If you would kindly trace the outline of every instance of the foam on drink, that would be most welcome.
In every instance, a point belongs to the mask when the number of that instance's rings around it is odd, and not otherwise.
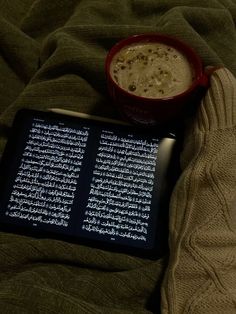
[[[141,43],[139,44],[135,44],[122,48],[114,57],[111,63],[110,69],[110,73],[114,81],[122,88],[135,95],[150,98],[165,98],[175,96],[187,90],[191,85],[194,79],[194,72],[186,57],[181,52],[170,46],[160,43]]]

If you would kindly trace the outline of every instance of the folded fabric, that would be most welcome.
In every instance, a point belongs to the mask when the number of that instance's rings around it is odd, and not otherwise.
[[[172,196],[170,215],[170,254],[169,265],[166,272],[162,290],[163,313],[225,313],[230,314],[236,312],[236,179],[236,79],[227,69],[223,68],[214,72],[211,78],[210,87],[192,123],[186,132],[186,138],[182,155],[182,174]]]
[[[233,197],[235,190],[235,103],[235,80],[227,70],[219,70],[213,75],[209,92],[201,105],[195,120],[191,122],[187,132],[182,159],[183,172],[173,194],[170,215],[170,258],[166,256],[159,260],[152,261],[121,254],[117,254],[50,239],[37,239],[0,232],[0,313],[58,313],[62,314],[87,313],[158,313],[162,310],[164,314],[193,313],[235,313],[235,242],[235,211]],[[203,60],[204,65],[224,65],[236,76],[236,34],[235,30],[236,12],[236,2],[229,0],[197,0],[192,1],[164,0],[62,0],[58,1],[38,0],[13,0],[0,2],[0,154],[7,140],[8,131],[17,110],[23,107],[45,110],[49,107],[57,107],[109,117],[119,118],[118,113],[111,103],[107,94],[104,63],[107,52],[117,41],[134,34],[153,32],[169,34],[184,41],[193,47]],[[165,273],[161,297],[160,291]]]

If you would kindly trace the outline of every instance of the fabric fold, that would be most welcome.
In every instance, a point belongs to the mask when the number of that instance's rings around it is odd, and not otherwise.
[[[162,310],[164,314],[197,313],[234,313],[236,296],[235,284],[236,280],[235,272],[236,264],[236,240],[235,217],[236,205],[235,201],[236,191],[236,126],[235,103],[236,81],[233,75],[223,67],[212,74],[210,87],[201,104],[192,123],[186,131],[186,138],[182,155],[181,164],[183,172],[173,192],[170,207],[170,232],[169,237],[170,255],[169,262],[162,288]]]
[[[197,126],[198,130],[203,131],[211,131],[219,129],[231,128],[236,125],[236,108],[235,104],[236,94],[236,80],[232,73],[226,68],[222,68],[213,72],[210,79],[210,86],[205,97],[200,106],[200,110],[197,116]]]

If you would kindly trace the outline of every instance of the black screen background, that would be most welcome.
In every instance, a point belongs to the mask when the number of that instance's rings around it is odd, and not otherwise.
[[[142,138],[151,141],[153,137],[158,138],[161,143],[162,137],[153,136],[153,133],[146,132],[143,130],[138,130],[129,127],[90,120],[65,117],[55,114],[38,112],[29,110],[22,110],[17,116],[13,125],[12,134],[9,140],[1,162],[1,183],[0,210],[0,222],[7,225],[15,225],[38,232],[42,231],[48,233],[69,236],[73,238],[81,239],[90,244],[90,241],[97,241],[109,244],[110,242],[113,247],[118,246],[130,248],[138,248],[146,250],[153,250],[158,244],[157,230],[161,223],[157,217],[161,217],[159,205],[160,190],[159,188],[162,183],[162,178],[157,175],[161,166],[158,157],[159,151],[156,157],[156,164],[155,177],[152,195],[152,199],[147,238],[147,242],[124,238],[117,238],[114,242],[109,235],[102,235],[85,232],[81,228],[87,203],[98,147],[102,130],[110,130],[117,135],[124,136],[128,133],[132,133],[135,139]],[[90,128],[85,154],[79,178],[77,184],[77,189],[72,207],[71,216],[68,227],[62,227],[53,225],[39,224],[35,227],[31,222],[9,217],[5,215],[6,210],[13,187],[14,182],[21,160],[32,123],[34,118],[38,118],[49,123],[66,126],[77,129],[77,128],[83,126]],[[145,164],[145,157],[143,161]]]

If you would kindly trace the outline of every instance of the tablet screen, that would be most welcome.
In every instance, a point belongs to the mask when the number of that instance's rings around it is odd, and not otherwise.
[[[73,239],[80,243],[111,247],[128,252],[146,252],[156,250],[161,221],[161,210],[166,210],[160,207],[161,192],[167,167],[161,156],[162,147],[167,141],[169,149],[164,151],[168,160],[174,139],[170,137],[163,137],[152,132],[136,129],[131,127],[96,121],[89,119],[73,118],[55,114],[35,111],[25,109],[19,112],[13,125],[12,132],[2,159],[1,168],[1,188],[3,192],[0,198],[0,221],[4,226],[19,227],[23,230],[43,234],[59,235]]]

